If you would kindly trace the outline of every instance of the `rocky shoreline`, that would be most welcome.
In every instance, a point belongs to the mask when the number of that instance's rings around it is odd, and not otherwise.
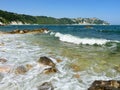
[[[1,67],[0,65],[0,75],[2,75],[2,73],[13,73],[17,75],[23,75],[28,72],[33,68],[35,67],[31,64],[21,65],[16,67],[8,65],[4,65],[8,60],[4,59],[5,58],[0,58],[0,63],[3,64]],[[62,62],[62,59],[60,62],[56,59],[55,59],[56,61],[55,62],[51,59],[49,57],[43,56],[39,58],[36,63],[39,67],[39,68],[44,67],[43,71],[40,73],[44,74],[48,74],[46,75],[57,73],[59,71],[57,67],[56,68],[56,63],[58,63]],[[120,90],[120,81],[114,80],[105,81],[103,80],[97,80],[95,81],[94,81],[88,89],[89,90]],[[38,90],[54,90],[54,85],[50,82],[45,82],[43,83],[38,86],[36,86]],[[79,78],[81,77],[76,77]]]
[[[44,28],[39,28],[41,29],[27,30],[29,29],[21,30],[17,29],[9,32],[4,32],[0,31],[0,34],[32,34],[43,33],[47,33],[48,31],[48,29]]]

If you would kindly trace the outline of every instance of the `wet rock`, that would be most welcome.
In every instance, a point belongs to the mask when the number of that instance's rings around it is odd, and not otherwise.
[[[17,29],[9,32],[0,32],[0,34],[21,34],[30,33],[34,34],[41,33],[48,32],[48,29],[42,28],[40,29],[30,30],[28,30],[24,29],[26,30],[21,30]]]
[[[3,63],[7,62],[7,60],[3,58],[0,58],[0,62]]]
[[[54,67],[49,68],[45,69],[44,69],[43,73],[45,74],[56,73],[57,71],[58,70]]]
[[[1,41],[0,46],[4,46],[4,43],[2,42]]]
[[[99,80],[97,80],[93,82],[90,88],[87,89],[89,90],[120,90],[120,81],[113,80],[105,81]]]
[[[9,72],[11,68],[10,66],[0,66],[0,73],[2,73]]]
[[[26,33],[22,30],[21,29],[19,33],[21,34],[23,34]]]
[[[17,29],[15,30],[14,30],[10,33],[19,33],[21,31]]]
[[[113,68],[117,71],[120,72],[120,65],[117,65]]]
[[[28,71],[33,67],[31,64],[27,64],[24,66],[22,65],[17,67],[15,70],[15,74],[24,74]]]
[[[55,65],[51,59],[47,57],[43,56],[44,57],[40,57],[40,60],[39,58],[38,63],[42,66],[46,66],[46,65],[50,66],[55,67]]]
[[[30,31],[28,30],[24,30],[23,29],[24,33],[28,33]]]
[[[80,78],[80,75],[78,74],[74,74],[73,77],[78,78]]]
[[[18,66],[15,70],[15,74],[25,74],[27,71],[26,67],[24,66]]]
[[[0,75],[0,82],[4,77],[2,73],[1,72]]]
[[[75,64],[71,64],[71,68],[76,72],[80,71],[80,67],[79,66]]]
[[[42,84],[43,85],[38,86],[38,90],[54,90],[54,89],[53,85],[49,82],[46,82]]]
[[[29,70],[34,67],[30,64],[26,64],[26,69]]]
[[[57,63],[59,63],[63,61],[60,59],[56,59]]]

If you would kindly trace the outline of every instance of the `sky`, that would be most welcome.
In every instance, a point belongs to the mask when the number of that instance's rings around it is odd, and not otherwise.
[[[112,24],[119,24],[120,26],[120,0],[0,0],[0,9],[3,10],[11,12],[13,12],[21,14],[26,14],[36,16],[47,16],[59,18],[67,17],[70,18],[76,18],[81,17],[86,18],[90,18],[94,17],[107,21]]]

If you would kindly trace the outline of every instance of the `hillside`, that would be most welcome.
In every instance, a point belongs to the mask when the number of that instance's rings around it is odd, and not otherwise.
[[[0,11],[0,25],[6,25],[8,24],[13,25],[11,24],[15,25],[16,23],[16,25],[20,24],[18,25],[25,24],[86,24],[84,25],[89,24],[98,24],[102,25],[106,25],[110,24],[105,21],[101,20],[97,18],[58,18],[43,16],[33,16],[29,15],[21,14],[14,13],[1,10]]]

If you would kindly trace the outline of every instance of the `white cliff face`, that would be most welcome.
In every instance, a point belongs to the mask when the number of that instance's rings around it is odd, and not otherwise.
[[[3,25],[2,21],[1,23],[0,21],[0,25]]]
[[[23,23],[20,21],[13,21],[9,24],[12,25],[30,25],[27,23]]]
[[[13,21],[9,24],[12,25],[23,25],[23,23],[19,21],[18,22],[14,21]]]

